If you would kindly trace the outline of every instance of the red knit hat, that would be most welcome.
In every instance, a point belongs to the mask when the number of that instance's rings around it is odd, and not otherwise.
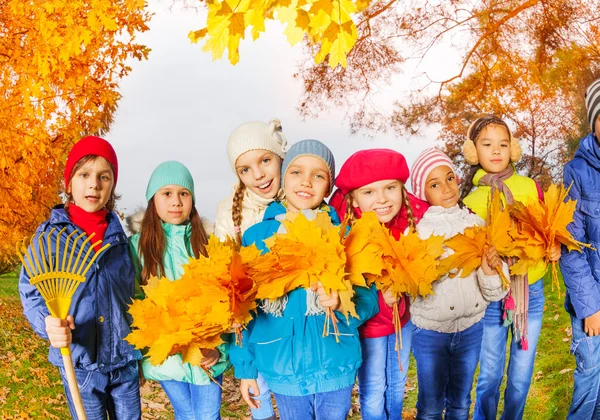
[[[409,169],[405,157],[399,152],[389,149],[370,149],[359,151],[350,156],[343,165],[335,181],[337,189],[328,203],[335,208],[342,217],[346,212],[344,196],[351,191],[377,181],[386,180],[398,180],[405,184],[409,177]]]
[[[87,136],[74,144],[66,160],[64,175],[65,185],[68,185],[71,178],[73,168],[78,161],[84,157],[90,155],[99,156],[104,158],[113,165],[114,173],[114,185],[116,186],[118,175],[118,160],[115,151],[108,141],[95,136]]]

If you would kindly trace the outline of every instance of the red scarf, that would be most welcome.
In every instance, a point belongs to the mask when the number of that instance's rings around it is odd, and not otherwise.
[[[71,221],[78,227],[84,230],[88,236],[95,232],[95,235],[90,242],[94,243],[103,239],[108,226],[108,223],[106,219],[108,211],[103,209],[92,213],[86,211],[71,202],[66,208],[67,213]],[[96,252],[101,248],[101,243],[93,248]]]

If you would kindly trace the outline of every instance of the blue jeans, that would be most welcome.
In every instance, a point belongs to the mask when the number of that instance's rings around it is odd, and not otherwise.
[[[470,394],[477,365],[479,360],[483,331],[483,324],[479,322],[463,331],[454,333],[442,333],[430,330],[415,328],[413,335],[413,353],[417,366],[418,386],[417,419],[442,419],[442,414],[445,408],[445,419],[468,419],[471,402]]]
[[[168,397],[173,407],[176,420],[220,420],[221,393],[221,388],[213,382],[207,385],[198,385],[172,380],[167,381],[160,381],[161,385]],[[221,384],[222,382],[222,375],[214,379]]]
[[[280,417],[281,420],[297,420],[301,419],[306,420],[310,419],[315,420],[345,420],[351,407],[351,398],[352,386],[335,391],[327,392],[302,396],[287,396],[280,394],[274,393]]]
[[[138,371],[137,361],[133,361],[118,369],[105,373],[80,369],[75,369],[75,374],[84,407],[88,420],[107,420],[107,414],[111,420],[118,420],[141,419],[141,408]],[[72,419],[77,419],[76,413],[68,386],[64,369],[60,367],[59,369],[63,382]]]
[[[275,413],[272,405],[270,388],[264,378],[259,371],[257,379],[257,383],[260,391],[260,394],[257,399],[260,401],[260,407],[257,409],[251,409],[253,419],[258,420],[275,418]],[[251,387],[251,392],[254,393],[254,391]]]
[[[476,390],[476,401],[474,415],[474,420],[495,419],[500,395],[500,387],[504,373],[506,358],[506,346],[508,334],[513,334],[512,327],[504,327],[502,317],[502,302],[490,302],[483,319],[483,338],[480,359],[480,373]],[[518,342],[513,338],[510,348],[509,362],[507,374],[507,384],[504,394],[504,410],[501,420],[517,420],[522,418],[531,381],[537,344],[540,333],[545,299],[543,289],[543,281],[540,280],[529,286],[528,337],[529,346],[528,350],[523,350]]]
[[[413,325],[410,321],[401,329],[402,339],[402,347],[400,355],[402,371],[398,363],[398,353],[395,349],[396,334],[392,334],[387,336],[375,338],[360,338],[363,360],[362,364],[358,371],[358,379],[361,415],[363,420],[401,420],[403,407],[404,396],[410,357]]]
[[[571,315],[572,329],[572,336],[571,353],[575,356],[576,362],[576,369],[574,373],[574,388],[572,400],[567,419],[600,419],[600,336],[591,337],[586,334],[583,329],[583,321],[576,318]]]

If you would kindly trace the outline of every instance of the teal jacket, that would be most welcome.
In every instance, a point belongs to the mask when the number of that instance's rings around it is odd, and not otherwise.
[[[189,263],[189,257],[193,255],[190,241],[191,233],[191,224],[174,225],[163,223],[163,227],[166,239],[166,249],[164,257],[165,276],[172,281],[179,279],[184,274],[183,265]],[[145,378],[160,381],[173,380],[200,385],[210,385],[211,380],[200,367],[183,362],[180,353],[167,358],[164,363],[159,366],[152,365],[146,357],[143,361],[142,366]],[[135,268],[136,290],[136,298],[143,300],[144,296],[139,286],[141,277],[141,265],[138,246],[140,233],[130,236],[129,243],[131,257]],[[221,354],[219,362],[211,368],[214,378],[218,377],[231,366],[228,359],[229,343],[224,343],[217,348]]]
[[[231,357],[235,370],[235,377],[242,379],[253,379],[257,377],[257,371],[261,373],[274,393],[291,396],[300,396],[337,390],[354,385],[357,371],[363,361],[359,339],[358,326],[378,312],[377,294],[372,290],[362,287],[355,287],[355,303],[360,319],[350,317],[349,323],[342,314],[336,312],[340,334],[338,344],[333,335],[322,337],[325,315],[316,315],[306,316],[306,291],[300,288],[288,293],[288,301],[282,317],[276,317],[259,309],[256,318],[252,320],[244,332],[241,346],[231,345]],[[247,230],[243,238],[243,245],[255,243],[264,253],[268,251],[263,241],[277,232],[280,222],[274,218],[287,212],[281,203],[274,202],[266,210],[263,222],[256,224]],[[338,216],[332,208],[327,206],[333,222],[339,224]]]

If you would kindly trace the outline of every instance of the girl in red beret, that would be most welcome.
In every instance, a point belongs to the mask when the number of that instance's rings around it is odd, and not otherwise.
[[[401,419],[410,352],[413,326],[410,320],[408,297],[395,298],[391,292],[378,293],[379,313],[365,323],[360,330],[363,362],[358,372],[359,389],[361,412],[363,420]],[[427,209],[427,204],[406,191],[405,184],[409,176],[409,170],[404,156],[396,151],[385,149],[371,149],[357,152],[344,163],[336,180],[337,190],[332,197],[330,203],[347,221],[350,227],[354,220],[361,217],[361,213],[371,211],[375,213],[379,221],[387,226],[393,236],[397,238],[409,227],[413,229]],[[392,307],[398,300],[402,327],[402,348],[400,352],[402,370],[398,364],[398,356],[395,346],[396,341]]]
[[[50,341],[49,361],[60,369],[72,417],[77,418],[71,394],[68,389],[66,375],[60,348],[70,347],[75,374],[87,418],[106,418],[107,412],[110,419],[140,419],[141,411],[137,360],[142,355],[122,339],[130,333],[130,317],[126,312],[134,294],[134,269],[129,254],[128,241],[114,208],[116,199],[115,188],[118,177],[118,163],[115,151],[107,141],[98,137],[88,136],[75,143],[67,158],[64,174],[66,203],[56,206],[51,210],[49,219],[37,227],[36,236],[45,233],[49,238],[48,243],[61,243],[53,246],[58,262],[66,250],[66,236],[76,231],[95,235],[89,243],[74,240],[76,253],[90,258],[91,244],[100,240],[111,245],[102,252],[87,272],[85,280],[76,290],[73,296],[69,315],[64,319],[52,317],[36,287],[30,284],[29,273],[23,268],[20,273],[19,290],[26,317],[37,335]],[[44,251],[33,241],[38,256]]]

